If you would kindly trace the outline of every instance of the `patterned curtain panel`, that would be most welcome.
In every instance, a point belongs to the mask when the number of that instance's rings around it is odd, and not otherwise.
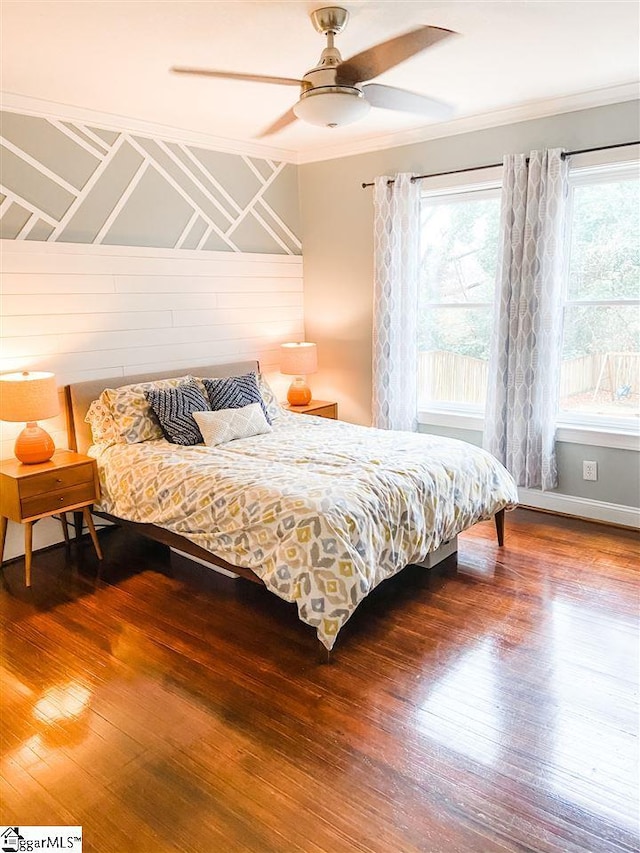
[[[506,466],[520,486],[553,489],[558,485],[555,451],[555,427],[562,328],[562,280],[564,213],[567,194],[567,164],[558,149],[541,152],[533,150],[528,159],[523,155],[507,155],[504,160],[501,218],[501,246],[497,275],[496,310],[490,360],[484,439],[484,446]]]
[[[380,428],[406,430],[415,430],[417,426],[417,314],[418,296],[420,212],[420,187],[418,182],[412,182],[410,174],[398,174],[391,185],[387,176],[376,178],[374,190],[374,316],[373,339],[373,425]]]

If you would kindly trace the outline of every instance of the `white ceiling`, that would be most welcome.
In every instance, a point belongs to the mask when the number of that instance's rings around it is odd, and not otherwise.
[[[298,77],[315,65],[325,41],[311,26],[308,12],[327,3],[271,0],[216,2],[181,0],[92,0],[88,3],[59,0],[1,0],[3,92],[62,105],[231,140],[248,141],[295,102],[298,91],[292,87],[179,76],[168,72],[171,65],[188,65],[236,71]],[[460,118],[626,85],[626,98],[639,75],[639,4],[634,0],[505,0],[497,2],[446,0],[440,2],[352,0],[343,4],[352,15],[346,30],[336,41],[344,58],[417,25],[430,24],[455,30],[462,35],[430,49],[377,78],[376,82],[410,89],[453,103]],[[328,146],[334,151],[379,146],[380,137],[402,140],[426,125],[423,118],[374,109],[360,123],[332,130],[299,123],[264,141],[265,146],[280,148],[301,159],[312,159]]]

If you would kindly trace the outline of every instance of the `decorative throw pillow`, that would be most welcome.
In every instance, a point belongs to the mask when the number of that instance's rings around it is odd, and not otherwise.
[[[176,388],[152,389],[145,391],[145,396],[159,420],[164,435],[172,443],[188,446],[202,443],[203,438],[193,416],[193,412],[210,411],[209,402],[195,382],[180,385]]]
[[[164,437],[162,430],[155,414],[145,396],[145,391],[157,388],[167,388],[176,387],[187,382],[192,381],[192,377],[186,376],[164,379],[123,386],[116,389],[105,389],[99,399],[107,405],[110,409],[119,434],[119,440],[131,444]]]
[[[283,410],[274,392],[262,374],[258,374],[257,379],[258,388],[265,406],[267,415],[271,423],[282,415]]]
[[[271,420],[258,388],[257,377],[255,373],[249,373],[242,376],[216,379],[202,379],[208,395],[212,410],[231,409],[241,408],[257,402],[262,407],[266,420],[270,424]]]
[[[117,427],[110,409],[103,400],[99,399],[93,401],[90,405],[85,418],[85,422],[90,425],[94,444],[102,444],[110,446],[121,441]]]
[[[243,407],[202,412],[194,412],[193,416],[197,423],[204,438],[204,442],[207,446],[212,447],[237,439],[246,438],[270,432],[272,429],[267,420],[260,403],[253,403]]]

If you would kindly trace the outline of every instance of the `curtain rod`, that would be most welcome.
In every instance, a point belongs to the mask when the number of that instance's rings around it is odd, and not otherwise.
[[[476,171],[500,167],[503,166],[503,162],[484,165],[435,173],[420,175],[412,177],[411,181],[416,181],[432,177],[438,177],[452,175],[472,171]],[[608,145],[563,152],[561,156],[564,159],[573,155],[588,153],[638,145],[640,145],[640,140],[635,141]],[[374,186],[374,182],[361,183],[362,188]],[[396,182],[391,178],[387,183],[390,185]]]

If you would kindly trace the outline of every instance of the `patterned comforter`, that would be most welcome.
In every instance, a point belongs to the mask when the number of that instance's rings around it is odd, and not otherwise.
[[[465,442],[423,434],[380,430],[286,412],[274,422],[273,432],[213,447],[180,447],[161,439],[130,445],[94,446],[91,451],[98,460],[102,489],[100,509],[127,520],[156,524],[190,540],[232,564],[252,569],[272,592],[297,606],[301,620],[316,628],[319,639],[330,650],[339,631],[362,600],[378,584],[412,562],[421,562],[427,554],[471,525],[517,503],[517,491],[511,476],[490,454]]]

